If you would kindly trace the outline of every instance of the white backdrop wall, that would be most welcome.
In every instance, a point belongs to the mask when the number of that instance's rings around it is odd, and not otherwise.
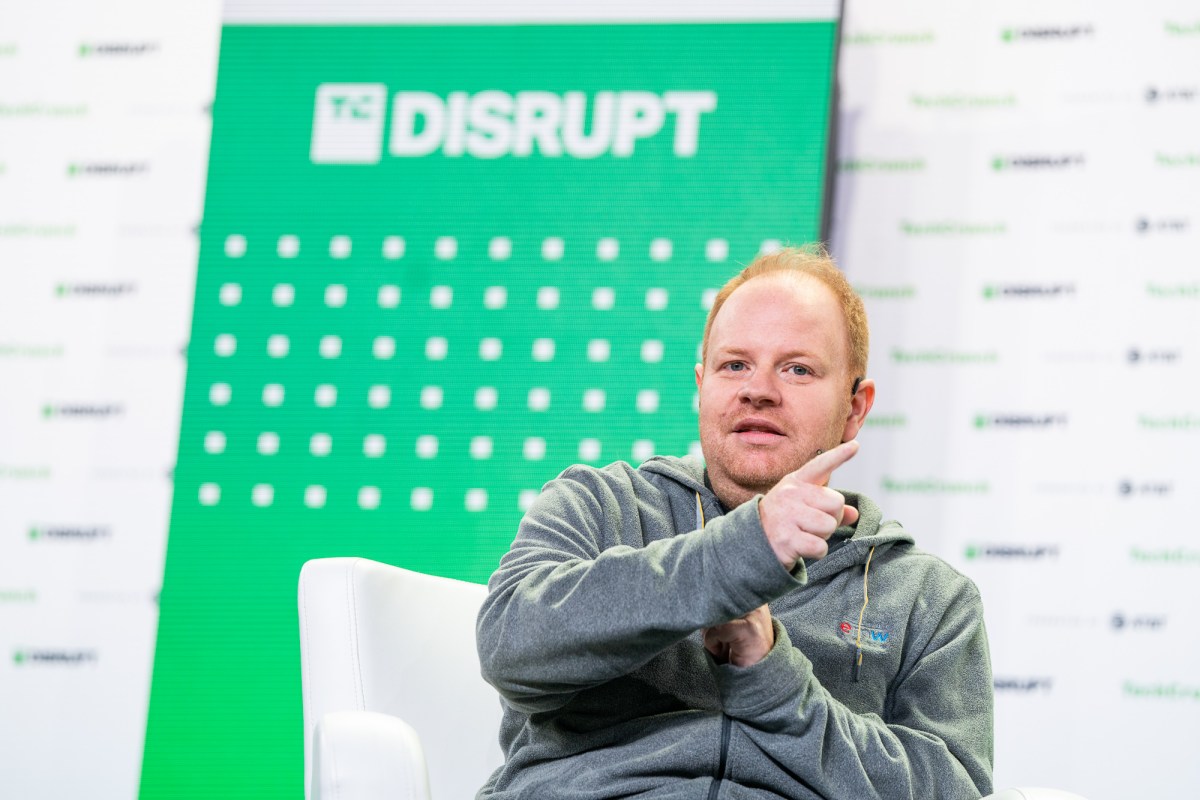
[[[983,592],[992,646],[997,700],[996,783],[1059,785],[1093,798],[1194,797],[1200,794],[1200,766],[1192,752],[1200,691],[1199,648],[1190,632],[1200,564],[1192,502],[1200,488],[1198,322],[1197,226],[1200,220],[1200,11],[1195,4],[1036,2],[993,4],[853,0],[844,15],[834,251],[868,301],[874,339],[870,371],[879,383],[878,402],[859,457],[835,479],[874,494],[919,540],[976,579]]]
[[[861,456],[836,479],[872,494],[924,544],[975,578],[985,595],[997,686],[997,784],[1038,783],[1068,787],[1097,800],[1136,797],[1187,798],[1200,794],[1200,766],[1191,755],[1191,718],[1200,706],[1199,648],[1189,632],[1200,569],[1197,525],[1186,502],[1197,491],[1200,369],[1196,360],[1200,194],[1200,11],[1191,3],[1025,2],[1002,4],[849,0],[844,25],[833,249],[867,299],[873,325],[872,369],[880,394]],[[181,393],[209,128],[218,36],[219,5],[56,2],[0,10],[0,796],[130,798],[136,793]]]

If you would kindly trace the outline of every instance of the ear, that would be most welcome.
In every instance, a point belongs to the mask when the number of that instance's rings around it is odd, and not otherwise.
[[[859,383],[858,390],[851,399],[850,409],[845,422],[842,439],[843,442],[849,441],[857,437],[873,404],[875,395],[875,382],[870,379],[864,379]]]
[[[703,370],[703,365],[698,363],[694,367],[696,386],[698,390],[702,387]]]

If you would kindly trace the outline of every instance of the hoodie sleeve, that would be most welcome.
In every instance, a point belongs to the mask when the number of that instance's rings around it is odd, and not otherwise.
[[[754,503],[747,503],[699,530],[655,540],[640,546],[612,542],[639,538],[648,514],[661,512],[638,505],[631,489],[613,486],[599,471],[574,468],[546,486],[521,523],[517,537],[489,582],[489,592],[477,620],[477,640],[483,677],[515,708],[526,713],[555,710],[567,704],[578,691],[629,673],[700,628],[734,619],[803,583],[780,565],[765,539]],[[651,524],[669,528],[669,520]]]
[[[857,714],[833,696],[817,681],[810,660],[790,642],[787,631],[775,620],[776,645],[761,662],[747,668],[714,665],[726,713],[738,721],[750,741],[792,774],[797,782],[824,797],[852,797],[864,800],[924,800],[974,798],[991,793],[993,716],[992,680],[981,602],[975,587],[966,581],[961,593],[949,604],[928,641],[909,669],[899,675],[889,694],[885,720],[875,714]]]

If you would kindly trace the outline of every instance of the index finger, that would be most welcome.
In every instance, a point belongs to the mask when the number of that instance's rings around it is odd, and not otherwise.
[[[802,482],[820,485],[827,485],[833,472],[839,467],[855,456],[859,449],[859,443],[855,440],[849,440],[830,450],[819,454],[791,474]]]

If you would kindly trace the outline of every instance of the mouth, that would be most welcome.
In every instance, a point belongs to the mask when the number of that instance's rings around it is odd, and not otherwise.
[[[783,430],[778,426],[768,420],[759,418],[747,418],[740,421],[734,426],[733,433],[739,440],[751,444],[768,444],[776,442],[785,437]]]

